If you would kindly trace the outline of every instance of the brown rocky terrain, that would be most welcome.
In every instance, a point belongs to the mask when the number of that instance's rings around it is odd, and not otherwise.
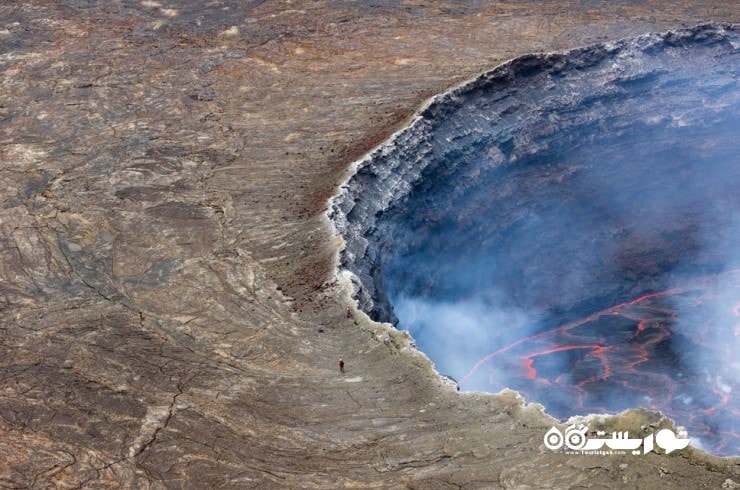
[[[17,488],[736,488],[740,481],[738,459],[718,459],[693,450],[639,457],[570,456],[545,449],[542,436],[554,421],[510,392],[497,395],[460,393],[439,378],[405,336],[358,313],[347,320],[348,286],[333,277],[338,246],[324,213],[328,199],[347,176],[349,164],[400,127],[426,98],[518,54],[561,49],[707,21],[739,22],[740,12],[732,1],[519,2],[185,1],[37,1],[3,3],[0,7],[0,376],[0,487]],[[603,426],[636,431],[642,426],[666,424],[657,415],[633,412]],[[339,375],[337,358],[346,360],[346,374]]]

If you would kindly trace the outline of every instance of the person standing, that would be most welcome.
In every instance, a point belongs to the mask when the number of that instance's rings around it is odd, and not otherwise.
[[[344,373],[344,362],[342,358],[340,358],[338,362],[339,368],[341,373]]]

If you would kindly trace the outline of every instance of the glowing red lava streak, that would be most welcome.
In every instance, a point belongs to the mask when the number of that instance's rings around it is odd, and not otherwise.
[[[720,407],[728,405],[729,401],[729,397],[727,394],[720,391],[716,389],[712,389],[711,391],[718,396],[721,400],[720,404],[706,409],[703,411],[708,414],[712,414]]]
[[[543,356],[558,352],[582,349],[591,350],[593,354],[601,359],[603,364],[603,357],[601,357],[603,351],[607,350],[610,348],[594,344],[589,345],[568,345],[529,354],[525,356],[525,366],[527,370],[527,377],[530,379],[535,379],[537,371],[533,366],[534,358],[539,356]],[[608,366],[604,364],[605,372],[609,372]]]
[[[633,340],[641,334],[646,328],[647,320],[643,320],[645,319],[639,321],[637,329],[630,339],[631,340]]]
[[[725,455],[739,454],[740,446],[736,430],[740,404],[737,365],[740,330],[740,269],[696,279],[683,286],[644,295],[602,310],[583,318],[521,338],[499,348],[479,360],[460,382],[468,385],[486,383],[479,370],[489,360],[488,385],[493,387],[517,389],[525,398],[545,403],[550,413],[562,420],[577,413],[615,412],[632,407],[644,407],[659,411],[687,427],[709,451]]]
[[[647,294],[630,301],[607,308],[577,321],[568,323],[521,339],[497,350],[487,355],[478,361],[468,373],[464,376],[460,382],[462,386],[481,366],[493,358],[515,347],[553,333],[565,331],[584,325],[597,319],[605,315],[618,313],[619,309],[637,304],[649,299],[677,294],[687,291],[689,289],[682,287],[659,292]]]

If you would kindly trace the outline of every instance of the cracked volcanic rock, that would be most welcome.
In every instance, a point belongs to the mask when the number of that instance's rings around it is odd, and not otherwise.
[[[691,450],[668,456],[654,454],[642,458],[570,457],[545,450],[541,438],[552,422],[537,406],[524,406],[516,395],[459,394],[437,376],[405,336],[358,313],[352,321],[344,315],[351,288],[332,278],[337,245],[323,212],[351,162],[395,131],[426,98],[518,54],[566,48],[709,20],[738,22],[738,12],[731,2],[612,2],[596,7],[578,2],[485,3],[299,2],[103,2],[38,0],[0,5],[0,413],[0,485],[11,488],[335,488],[347,487],[506,488],[587,486],[665,488],[715,488],[738,481],[736,461],[715,459]],[[618,421],[621,431],[655,421],[654,414],[632,413]],[[345,358],[347,372],[340,376],[335,360]]]

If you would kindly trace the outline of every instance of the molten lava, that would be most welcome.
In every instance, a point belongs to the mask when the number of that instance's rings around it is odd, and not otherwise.
[[[501,347],[479,360],[461,382],[462,387],[484,376],[492,391],[508,387],[498,381],[505,371],[508,386],[522,392],[526,397],[543,403],[551,414],[564,419],[574,414],[601,413],[632,407],[641,407],[660,411],[687,428],[689,435],[715,454],[737,454],[740,449],[740,430],[719,431],[716,427],[719,419],[735,425],[739,414],[737,342],[740,335],[740,269],[718,275],[701,278],[676,288],[645,295],[600,311],[578,320],[548,329]]]

